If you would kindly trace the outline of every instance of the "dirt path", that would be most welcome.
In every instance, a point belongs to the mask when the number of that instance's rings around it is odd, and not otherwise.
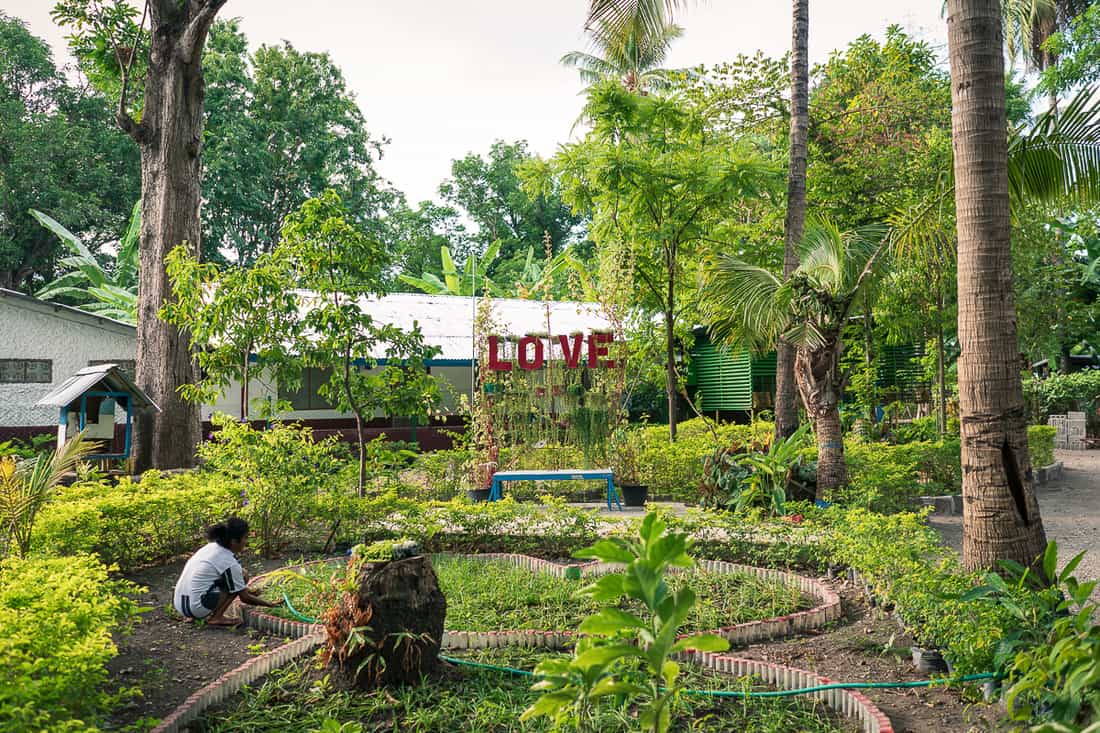
[[[137,597],[141,606],[150,608],[135,624],[132,633],[118,636],[119,655],[107,665],[114,689],[137,688],[141,693],[116,708],[110,722],[110,729],[123,728],[144,719],[165,717],[197,689],[253,656],[263,653],[283,643],[284,639],[260,635],[251,630],[207,627],[199,627],[180,618],[171,607],[174,586],[186,559],[181,557],[177,562],[132,573],[124,577],[148,589]],[[287,559],[263,560],[253,557],[242,562],[247,576],[252,577],[285,564]]]
[[[1055,458],[1065,464],[1062,477],[1036,489],[1041,514],[1048,539],[1057,540],[1061,565],[1083,550],[1088,552],[1075,573],[1079,579],[1100,579],[1100,451],[1068,451],[1058,450]],[[961,552],[962,540],[962,518],[958,516],[936,516],[929,519],[931,525],[939,531],[945,543]]]

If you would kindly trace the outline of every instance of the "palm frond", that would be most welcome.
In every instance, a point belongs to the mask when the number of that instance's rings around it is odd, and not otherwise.
[[[700,309],[715,339],[734,347],[747,347],[758,351],[770,348],[789,325],[789,293],[778,278],[770,272],[733,257],[723,255],[714,260],[706,270],[700,300]]]
[[[591,0],[585,27],[588,32],[604,37],[609,46],[624,45],[627,38],[631,35],[643,37],[659,37],[670,23],[674,11],[689,4],[684,0]]]
[[[1049,200],[1063,197],[1092,202],[1100,198],[1100,98],[1094,99],[1097,89],[1090,88],[1079,91],[1064,108],[1043,112],[1028,132],[1014,134],[1009,142],[1008,167],[1010,190],[1015,199]]]
[[[898,257],[937,261],[943,263],[954,260],[956,250],[955,243],[956,232],[954,214],[954,189],[949,177],[944,177],[939,185],[915,204],[897,209],[888,217],[889,230],[888,237],[893,254]]]

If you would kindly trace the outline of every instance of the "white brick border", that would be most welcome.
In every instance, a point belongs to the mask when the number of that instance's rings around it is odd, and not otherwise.
[[[322,626],[284,619],[241,605],[240,610],[245,625],[263,632],[292,637],[296,640],[248,661],[197,691],[154,729],[151,733],[175,733],[211,706],[223,701],[263,675],[324,643],[325,633]],[[792,585],[820,602],[814,608],[778,617],[727,626],[713,631],[735,644],[745,644],[820,627],[842,616],[839,595],[825,584],[813,579],[787,572],[712,560],[699,560],[696,565],[709,572],[742,572]],[[680,658],[733,677],[755,676],[780,689],[795,689],[830,684],[831,680],[809,671],[736,656],[689,651]],[[483,632],[444,631],[442,649],[459,650],[513,646],[563,649],[575,638],[575,632],[524,630]],[[834,689],[810,693],[846,718],[858,719],[865,733],[894,733],[890,720],[868,698],[855,690]],[[462,556],[487,561],[503,561],[528,569],[564,577],[570,568],[576,568],[582,576],[595,576],[615,571],[619,565],[597,561],[567,565],[516,553],[488,553]],[[331,562],[340,558],[329,558],[304,563],[295,567]]]

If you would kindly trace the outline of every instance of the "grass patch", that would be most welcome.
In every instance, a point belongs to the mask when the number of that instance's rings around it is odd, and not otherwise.
[[[499,733],[506,731],[548,731],[552,727],[545,718],[522,725],[518,719],[523,710],[538,696],[529,690],[532,679],[491,671],[458,667],[420,685],[385,689],[366,693],[337,689],[325,674],[314,669],[311,661],[299,661],[271,674],[262,685],[244,690],[229,706],[211,711],[197,726],[204,733],[226,733],[242,731],[298,732],[318,730],[328,721],[360,723],[363,733],[398,730],[413,733],[468,731]],[[685,696],[676,703],[676,715],[681,721],[672,730],[708,733],[735,730],[757,733],[833,733],[855,729],[814,698],[786,698],[743,700]],[[494,649],[468,653],[465,658],[529,670],[552,652],[526,649]],[[697,689],[752,689],[752,680],[737,680],[689,666],[685,671],[690,687]],[[593,729],[610,732],[636,730],[637,722],[632,710],[615,708],[610,702],[600,707]]]
[[[597,610],[597,605],[585,598],[575,598],[575,592],[589,580],[574,581],[516,567],[506,562],[489,562],[454,556],[435,556],[433,564],[448,602],[446,627],[452,630],[479,631],[510,630],[566,630],[575,628],[585,617]],[[714,573],[696,569],[668,577],[671,586],[690,585],[698,595],[697,603],[683,628],[684,632],[703,631],[741,622],[768,618],[794,612],[810,605],[797,589],[775,580],[767,580],[745,573]],[[344,577],[344,562],[336,561],[307,567],[302,573],[314,583],[301,579],[280,579],[271,583],[265,595],[276,600],[285,592],[298,612],[317,618],[335,603],[335,584]],[[286,608],[272,610],[287,619],[293,617]]]

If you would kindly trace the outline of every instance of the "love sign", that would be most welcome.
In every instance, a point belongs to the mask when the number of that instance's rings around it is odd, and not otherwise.
[[[565,365],[569,368],[576,368],[581,365],[582,354],[585,358],[585,364],[590,368],[614,368],[616,364],[615,360],[603,358],[609,355],[609,345],[614,342],[613,334],[605,332],[597,332],[586,335],[580,334],[551,336],[560,348]],[[531,371],[543,368],[547,360],[545,339],[535,336],[526,336],[519,340],[516,351],[516,361],[521,369]],[[494,371],[512,371],[513,361],[502,356],[501,349],[503,338],[498,336],[489,336],[489,368]]]

